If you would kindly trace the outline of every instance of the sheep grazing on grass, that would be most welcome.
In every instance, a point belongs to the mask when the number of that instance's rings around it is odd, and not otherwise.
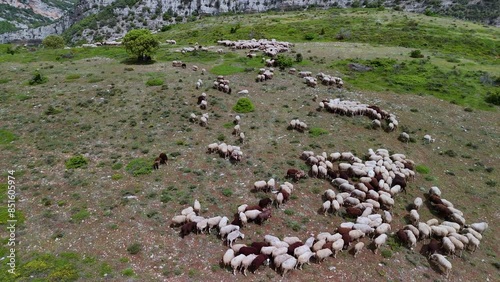
[[[231,264],[231,260],[235,257],[235,253],[233,249],[228,249],[223,256],[223,257],[222,261],[224,266],[229,266]]]
[[[488,227],[488,223],[484,222],[479,222],[481,223],[476,223],[470,224],[470,228],[471,228],[476,231],[480,233],[483,233]]]
[[[246,271],[249,266],[250,266],[253,261],[257,256],[256,254],[249,254],[251,255],[247,255],[242,261],[241,265],[241,269],[244,275],[247,276]]]
[[[435,141],[436,140],[429,135],[427,133],[426,136],[425,134],[423,138],[424,140],[424,144],[434,143]]]
[[[194,212],[198,215],[201,209],[201,205],[199,201],[197,199],[194,201],[193,208]]]
[[[240,123],[241,117],[238,115],[236,115],[233,121],[234,124],[238,125]]]
[[[356,255],[359,254],[364,247],[365,244],[362,242],[358,242],[354,247],[354,257],[358,256]]]
[[[410,141],[410,137],[408,133],[404,132],[402,132],[399,137],[399,140],[403,142],[408,143]]]
[[[312,257],[316,257],[316,253],[310,252],[311,251],[304,253],[298,257],[297,262],[296,268],[302,270],[302,266],[305,264],[309,264],[310,260]]]
[[[333,253],[334,252],[330,249],[321,249],[316,252],[316,258],[318,262],[319,263],[320,263],[326,258],[332,255]]]
[[[233,275],[236,275],[236,270],[240,267],[243,260],[246,256],[242,254],[240,254],[232,259],[230,263],[233,270]]]
[[[231,247],[234,241],[238,238],[244,239],[245,235],[238,230],[235,230],[228,234],[226,240],[228,245]]]
[[[448,278],[450,273],[452,269],[452,264],[447,260],[445,256],[438,254],[434,254],[430,256],[431,261],[435,262],[436,263],[440,266],[444,267],[445,269],[446,278]]]

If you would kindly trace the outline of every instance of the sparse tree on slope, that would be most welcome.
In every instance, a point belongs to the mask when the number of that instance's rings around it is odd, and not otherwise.
[[[159,41],[149,30],[145,29],[137,29],[129,31],[124,37],[123,44],[127,52],[136,56],[137,56],[138,61],[146,62],[151,60],[152,55],[158,50],[159,46]]]

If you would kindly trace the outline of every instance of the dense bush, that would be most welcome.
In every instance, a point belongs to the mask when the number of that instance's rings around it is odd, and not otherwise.
[[[65,162],[66,167],[67,169],[82,168],[87,166],[88,162],[88,160],[84,157],[81,155],[77,155],[73,157],[72,157]]]
[[[47,77],[43,76],[37,69],[33,74],[33,77],[30,79],[29,84],[30,85],[36,85],[46,83],[48,81]]]
[[[146,159],[142,158],[132,160],[126,167],[125,170],[129,173],[135,176],[146,174],[150,174],[152,171],[152,162]]]
[[[293,60],[291,57],[281,54],[279,54],[276,58],[275,60],[276,66],[280,68],[281,69],[283,69],[291,67],[293,64]]]
[[[244,113],[253,112],[255,108],[255,107],[249,98],[243,97],[245,98],[242,98],[238,99],[237,103],[233,108],[234,111],[238,113]]]
[[[424,174],[428,174],[430,171],[430,170],[427,166],[421,165],[417,165],[416,168],[415,168],[418,173]]]
[[[311,137],[319,137],[317,136],[328,134],[328,131],[324,129],[316,127],[309,129],[309,133]]]
[[[159,40],[149,30],[145,29],[135,29],[128,32],[125,36],[123,40],[123,44],[127,52],[133,55],[137,56],[138,61],[150,61],[153,54],[158,50],[159,46]]]
[[[146,83],[147,86],[160,86],[164,84],[164,80],[159,78],[151,78],[153,79],[149,79]]]
[[[488,103],[496,105],[496,106],[500,106],[500,92],[495,92],[497,93],[488,93],[486,97],[485,96],[485,101]]]
[[[141,244],[136,242],[132,244],[127,247],[127,252],[133,255],[139,253],[141,249]]]
[[[414,50],[410,52],[410,57],[415,58],[423,58],[424,56],[421,52],[421,50]]]
[[[43,39],[42,43],[46,48],[50,48],[55,49],[63,48],[65,44],[65,41],[63,37],[56,35],[50,35]]]

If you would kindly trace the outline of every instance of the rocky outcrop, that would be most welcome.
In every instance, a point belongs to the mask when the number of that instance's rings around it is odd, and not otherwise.
[[[206,15],[213,15],[230,12],[243,13],[260,12],[270,10],[281,10],[304,9],[311,7],[347,7],[356,1],[348,0],[141,0],[90,0],[86,1],[80,0],[71,12],[63,16],[56,22],[50,25],[8,33],[0,34],[0,42],[4,43],[16,40],[40,40],[51,34],[60,34],[65,30],[71,41],[83,40],[91,42],[97,39],[102,40],[108,39],[113,40],[121,37],[129,30],[135,28],[147,28],[153,30],[158,30],[164,26],[186,20],[193,16]],[[395,1],[383,1],[386,7],[397,7],[402,10],[418,12],[423,12],[428,8],[423,1],[407,1],[401,0],[397,6]],[[94,19],[86,20],[86,25],[72,26],[89,15],[96,15]],[[439,7],[447,8],[454,2],[448,1],[442,1]],[[22,2],[9,0],[9,2]]]

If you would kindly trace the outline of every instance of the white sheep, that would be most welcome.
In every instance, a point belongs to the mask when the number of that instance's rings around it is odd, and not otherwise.
[[[461,257],[463,251],[465,247],[464,243],[462,243],[459,239],[455,238],[457,237],[449,236],[449,240],[454,244],[455,250],[455,254],[458,249],[460,252],[458,256]]]
[[[275,246],[266,246],[261,249],[261,253],[267,255],[272,255],[272,252],[277,249]]]
[[[244,239],[245,235],[238,230],[235,230],[228,234],[226,240],[227,244],[231,247],[234,241],[238,238]]]
[[[430,226],[425,223],[421,222],[418,222],[417,227],[419,231],[420,236],[418,236],[422,239],[430,238],[430,237],[432,233]]]
[[[420,217],[416,209],[412,209],[410,212],[409,216],[410,220],[413,225],[417,225],[420,218]]]
[[[203,231],[207,229],[208,225],[208,219],[204,219],[198,222],[197,223],[197,231],[201,232],[199,233],[203,233]]]
[[[288,259],[281,264],[282,276],[283,278],[287,272],[295,268],[297,264],[298,260],[294,257],[292,257]]]
[[[488,227],[488,223],[484,222],[479,222],[481,223],[474,223],[470,224],[470,228],[471,228],[476,231],[480,233],[483,233]]]
[[[436,140],[429,135],[427,133],[426,136],[425,134],[423,138],[424,140],[424,144],[427,143],[427,144],[432,143],[436,142],[434,141]]]
[[[333,253],[334,252],[330,249],[321,249],[316,252],[316,257],[319,263],[320,263],[326,258],[332,255]]]
[[[407,234],[409,241],[410,245],[410,249],[412,249],[416,246],[417,240],[415,234],[410,230],[405,230],[406,235]]]
[[[281,255],[286,254],[287,254],[288,248],[286,247],[276,247],[275,245],[275,249],[272,252],[272,256],[275,258]],[[275,244],[277,244],[276,241]]]
[[[245,138],[245,134],[242,132],[240,132],[239,137],[240,144],[241,142],[242,144]]]
[[[245,211],[245,214],[248,220],[255,220],[257,217],[261,212],[262,211],[256,210],[247,210],[249,211]]]
[[[432,186],[429,191],[429,195],[434,195],[441,196],[441,192],[439,188],[436,186]]]
[[[260,181],[256,181],[254,184],[254,190],[256,191],[260,191],[266,189],[267,185],[267,182],[262,180]]]
[[[222,217],[218,224],[219,230],[223,227],[228,225],[229,219],[225,216],[223,217]]]
[[[311,248],[312,246],[311,247],[307,245],[304,245],[300,246],[296,248],[295,248],[294,252],[294,256],[297,257],[298,257],[307,252],[311,252]]]
[[[233,121],[234,124],[239,124],[241,119],[242,118],[238,115],[236,115]]]
[[[241,267],[242,270],[244,275],[247,276],[246,271],[246,270],[257,256],[258,255],[253,254],[249,254],[242,260]]]
[[[245,89],[246,90],[242,90],[237,93],[237,94],[242,95],[250,94],[249,93],[249,91]]]
[[[201,116],[203,117],[200,117],[200,125],[204,127],[206,127],[208,124],[208,120],[205,116]]]
[[[421,206],[422,206],[423,202],[422,198],[418,197],[417,196],[414,200],[413,205],[415,209],[416,210],[418,211]]]
[[[248,245],[244,244],[233,244],[231,247],[231,248],[235,253],[239,252],[242,247],[246,247]]]
[[[230,224],[225,226],[221,228],[220,227],[219,234],[223,239],[230,233],[236,230],[239,230],[240,226]]]
[[[326,239],[324,238],[320,240],[313,244],[312,250],[315,252],[323,248],[323,247],[326,243]]]
[[[344,246],[344,240],[342,239],[338,239],[332,243],[332,247],[331,248],[334,258],[336,258],[336,256],[337,252],[341,252]]]
[[[438,254],[434,254],[430,256],[431,261],[433,261],[446,269],[446,278],[448,278],[449,274],[450,273],[452,268],[452,264],[447,260],[445,256]]]
[[[388,211],[384,211],[383,219],[385,221],[383,222],[390,223],[392,222],[392,216],[390,212]]]
[[[223,265],[226,266],[227,266],[231,264],[231,260],[235,257],[235,251],[232,249],[228,249],[223,256]]]
[[[452,241],[451,241],[449,237],[443,237],[442,240],[442,244],[444,249],[447,253],[449,255],[454,255],[455,251],[455,246]]]
[[[244,254],[240,254],[232,259],[230,263],[233,270],[233,275],[236,275],[236,271],[240,266],[243,260],[246,256]]]
[[[381,245],[385,244],[388,237],[387,234],[382,234],[375,238],[374,243],[375,247],[374,252],[376,255],[377,251]]]
[[[358,242],[354,247],[354,256],[355,258],[360,251],[361,253],[361,251],[364,247],[365,244],[362,242]]]
[[[200,210],[201,210],[201,206],[200,202],[196,199],[194,202],[193,207],[194,212],[197,214],[199,214]]]
[[[469,242],[468,247],[470,250],[472,246],[472,253],[473,251],[474,253],[479,246],[480,242],[480,240],[470,233],[468,233],[464,235],[468,238]]]
[[[273,258],[275,259],[273,260],[275,268],[278,269],[281,267],[282,263],[283,263],[287,260],[291,258],[293,258],[294,257],[286,253],[279,255]]]
[[[193,207],[189,207],[184,209],[181,211],[182,216],[183,215],[187,215],[193,212],[194,212],[194,211]]]
[[[326,217],[326,213],[330,210],[331,206],[331,201],[328,200],[323,203],[322,211],[323,209],[323,213]]]
[[[304,253],[298,257],[297,262],[297,266],[296,264],[297,269],[302,269],[303,264],[309,264],[309,262],[311,258],[316,256],[316,253],[310,252],[311,251]]]
[[[298,242],[302,242],[301,241],[298,237],[284,237],[282,241],[283,241],[290,245]]]
[[[200,103],[200,106],[199,104],[200,109],[204,110],[206,109],[208,104],[206,100],[202,100]]]

